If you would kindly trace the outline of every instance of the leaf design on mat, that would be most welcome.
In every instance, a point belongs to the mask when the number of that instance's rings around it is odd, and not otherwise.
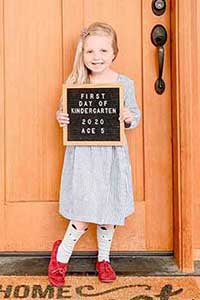
[[[76,289],[76,293],[81,296],[91,297],[96,296],[102,295],[114,292],[120,290],[129,288],[138,287],[145,287],[145,290],[150,290],[151,288],[151,286],[144,284],[145,285],[139,284],[135,285],[127,285],[114,288],[110,289],[97,293],[89,294],[85,293],[82,291],[83,289],[94,290],[95,288],[91,285],[84,285],[77,288]]]

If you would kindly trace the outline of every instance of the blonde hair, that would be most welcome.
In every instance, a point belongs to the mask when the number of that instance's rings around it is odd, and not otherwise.
[[[77,47],[76,49],[74,62],[72,71],[68,77],[65,82],[68,83],[72,84],[79,83],[79,84],[84,83],[88,83],[90,82],[89,78],[89,74],[90,72],[86,66],[85,65],[83,60],[83,56],[84,42],[88,35],[105,35],[111,37],[113,51],[115,56],[113,60],[114,61],[116,57],[118,52],[117,37],[115,30],[109,24],[101,22],[94,22],[86,29],[85,29],[87,33],[85,36],[80,36]]]

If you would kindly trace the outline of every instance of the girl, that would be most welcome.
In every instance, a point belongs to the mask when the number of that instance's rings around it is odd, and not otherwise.
[[[96,223],[97,225],[98,259],[96,263],[96,271],[101,282],[111,282],[116,279],[116,275],[110,263],[109,255],[113,236],[116,225],[124,225],[124,219],[134,211],[131,170],[127,142],[125,146],[68,146],[65,151],[64,163],[62,172],[59,205],[59,211],[61,215],[70,220],[68,227],[62,240],[55,241],[53,247],[50,261],[48,269],[48,275],[50,283],[55,286],[62,286],[65,281],[65,274],[68,268],[68,263],[74,247],[76,243],[80,238],[88,229],[88,223]],[[125,108],[119,117],[119,121],[124,122],[126,128],[133,128],[138,125],[141,115],[140,111],[136,102],[134,88],[133,80],[122,74],[118,74],[110,68],[111,64],[117,57],[118,50],[116,33],[112,27],[106,23],[96,22],[82,31],[77,47],[73,69],[66,82],[71,84],[82,83],[102,83],[123,82]],[[66,126],[70,123],[69,115],[62,112],[62,100],[59,109],[56,113],[56,117],[60,127]]]

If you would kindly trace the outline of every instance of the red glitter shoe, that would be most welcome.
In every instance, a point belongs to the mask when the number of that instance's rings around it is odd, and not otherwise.
[[[58,262],[56,258],[58,249],[59,246],[62,241],[60,240],[58,240],[54,242],[52,251],[51,256],[50,262],[48,268],[48,277],[49,281],[53,286],[60,287],[64,285],[65,281],[65,274],[67,271],[68,267],[68,263],[66,263]]]
[[[113,282],[116,278],[116,274],[112,267],[110,262],[104,260],[102,261],[97,261],[96,266],[96,270],[98,273],[98,277],[101,282]]]

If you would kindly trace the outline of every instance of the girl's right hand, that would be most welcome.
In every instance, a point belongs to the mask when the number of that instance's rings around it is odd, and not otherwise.
[[[59,110],[56,112],[56,119],[58,122],[60,127],[65,127],[70,123],[69,114],[66,114],[62,112]]]

